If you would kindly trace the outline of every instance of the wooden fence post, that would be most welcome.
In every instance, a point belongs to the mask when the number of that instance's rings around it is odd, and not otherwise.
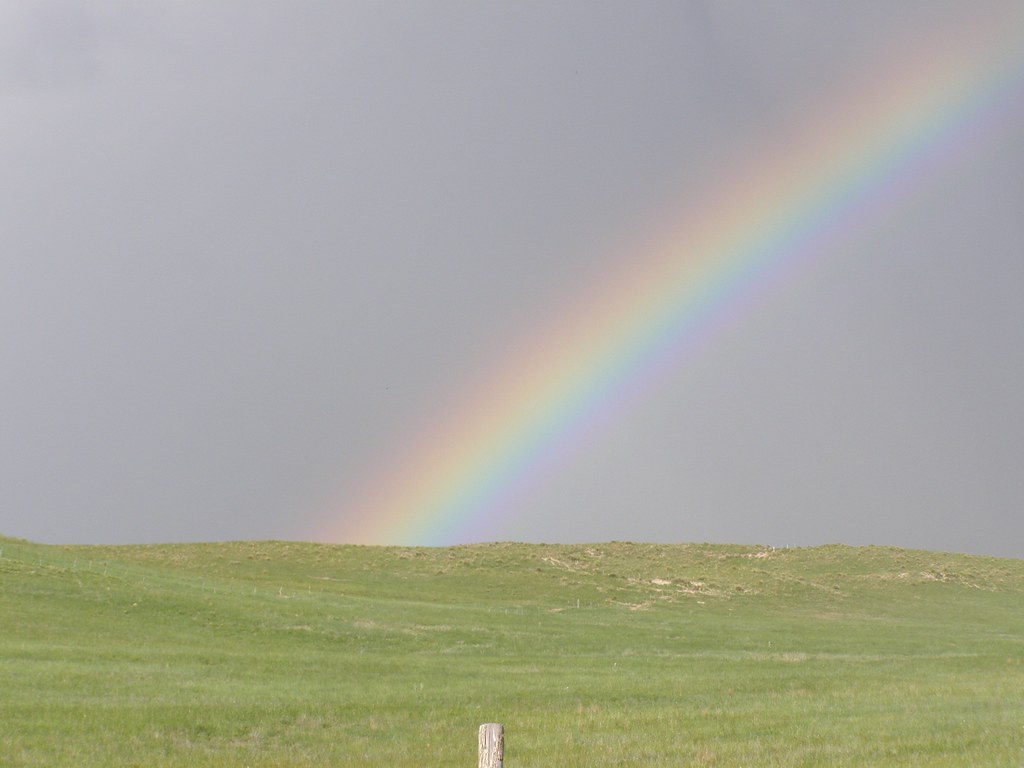
[[[478,734],[479,755],[478,768],[503,768],[504,737],[503,728],[499,723],[487,723],[480,726]]]

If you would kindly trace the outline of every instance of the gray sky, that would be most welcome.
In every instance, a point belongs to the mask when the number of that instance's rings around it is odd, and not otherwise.
[[[1015,7],[1013,2],[495,2],[126,2],[9,0],[0,14],[0,533],[46,542],[86,543],[317,537],[343,519],[364,483],[450,406],[470,381],[596,278],[636,255],[620,246],[637,242],[673,200],[698,199],[737,158],[836,93],[840,85],[937,29],[962,28]],[[562,542],[610,540],[882,544],[1024,557],[1024,301],[1024,109],[1005,116],[1002,134],[980,143],[928,184],[766,294],[530,490],[510,513],[489,522],[486,538]]]

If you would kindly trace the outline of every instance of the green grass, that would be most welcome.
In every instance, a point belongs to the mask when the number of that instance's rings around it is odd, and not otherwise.
[[[271,542],[129,547],[53,547],[0,537],[0,766],[474,766],[477,725],[494,720],[505,724],[507,767],[678,765],[683,766],[1024,766],[1024,561],[882,548],[827,547],[778,550],[744,546],[603,544],[587,546],[487,545],[447,548],[346,547]]]

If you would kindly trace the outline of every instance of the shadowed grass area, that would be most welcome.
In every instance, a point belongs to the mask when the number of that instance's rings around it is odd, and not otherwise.
[[[508,767],[662,765],[1014,766],[1024,764],[1024,561],[882,548],[825,547],[781,550],[749,546],[607,544],[570,546],[499,544],[444,548],[352,547],[273,542],[121,547],[56,547],[0,538],[0,766],[372,766],[475,765],[476,727],[487,720],[506,725]]]

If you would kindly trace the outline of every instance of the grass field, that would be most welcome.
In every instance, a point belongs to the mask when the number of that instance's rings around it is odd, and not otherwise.
[[[489,720],[505,724],[507,768],[586,766],[1024,766],[1024,561],[880,548],[827,547],[777,550],[742,546],[609,544],[570,546],[500,544],[445,548],[348,547],[270,542],[128,547],[53,547],[0,537],[0,766],[476,766],[476,726]]]

